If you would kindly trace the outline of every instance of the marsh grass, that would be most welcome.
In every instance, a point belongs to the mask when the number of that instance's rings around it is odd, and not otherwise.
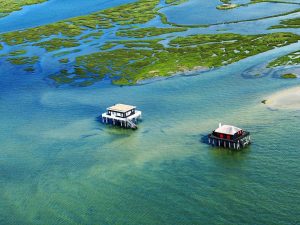
[[[269,68],[281,66],[292,65],[299,65],[300,63],[300,51],[296,51],[291,53],[278,58],[270,62],[267,66]]]
[[[292,73],[289,73],[281,75],[281,78],[286,79],[296,79],[297,77],[297,75]]]
[[[200,67],[210,68],[219,67],[236,62],[247,57],[261,53],[277,47],[296,42],[300,36],[290,33],[275,33],[263,35],[242,35],[230,34],[194,35],[183,37],[179,37],[170,41],[170,47],[165,47],[157,42],[161,40],[151,40],[145,41],[141,40],[129,41],[123,41],[113,42],[123,45],[123,48],[103,52],[98,52],[91,54],[77,57],[74,67],[74,72],[61,73],[54,75],[55,79],[60,84],[64,84],[65,79],[70,83],[77,85],[83,80],[89,82],[85,84],[92,84],[102,79],[107,76],[112,80],[112,83],[119,85],[132,85],[142,80],[148,79],[159,76],[164,77],[197,69]],[[58,79],[61,75],[64,79]]]
[[[48,0],[13,0],[0,0],[0,15],[5,16],[12,12],[21,10],[23,6],[37,4],[42,3]]]
[[[79,46],[79,44],[77,40],[75,39],[67,39],[57,38],[53,38],[53,39],[34,44],[34,46],[38,46],[43,48],[47,50],[49,52],[57,50],[64,48],[69,48]]]
[[[163,34],[167,34],[175,32],[182,32],[187,31],[187,28],[179,28],[181,27],[173,28],[163,28],[151,27],[147,27],[149,28],[131,29],[124,29],[120,30],[115,34],[118,36],[125,37],[129,37],[140,38],[158,36]]]
[[[37,63],[39,59],[39,57],[35,56],[31,57],[20,57],[8,58],[7,60],[11,63],[15,65],[33,64]]]

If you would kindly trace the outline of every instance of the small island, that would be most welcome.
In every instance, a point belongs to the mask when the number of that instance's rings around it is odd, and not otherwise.
[[[291,53],[290,53],[286,55],[280,57],[270,62],[267,66],[267,68],[272,68],[282,66],[287,66],[298,65],[300,62],[300,51],[296,51]]]
[[[220,10],[227,10],[235,8],[239,6],[238,4],[225,3],[221,5],[218,5],[216,8]]]
[[[298,76],[296,74],[290,73],[285,73],[287,74],[283,74],[282,73],[281,78],[286,79],[296,79]]]
[[[197,27],[181,27],[180,25],[167,23],[167,18],[160,9],[160,0],[140,0],[118,6],[44,25],[0,34],[0,49],[3,53],[1,58],[26,72],[32,72],[32,68],[36,68],[44,55],[59,65],[56,69],[46,74],[48,80],[58,86],[65,85],[84,87],[92,85],[105,79],[110,79],[112,84],[119,85],[135,85],[159,77],[165,77],[222,67],[270,50],[298,42],[299,34],[284,32],[278,32],[263,34],[243,34],[227,33],[205,34],[197,33]],[[281,61],[297,63],[299,54],[295,52],[291,56],[271,62],[269,66],[280,65]],[[243,5],[233,4],[227,0],[221,0],[225,9]],[[180,0],[165,0],[165,7],[185,2]],[[160,20],[160,26],[146,26],[150,21],[156,19]],[[106,40],[107,33],[111,35],[110,39]],[[91,51],[85,51],[86,47],[91,47]]]
[[[12,0],[6,0],[4,1],[0,1],[0,18],[3,17],[4,17],[15,11],[19,11],[20,10],[25,6],[37,4],[42,3],[48,0],[20,0],[16,1]]]

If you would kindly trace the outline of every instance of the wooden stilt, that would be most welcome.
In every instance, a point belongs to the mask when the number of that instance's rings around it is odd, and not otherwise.
[[[212,145],[212,146],[216,146],[220,147],[237,149],[238,150],[243,148],[250,144],[251,144],[250,139],[250,135],[246,133],[244,136],[238,137],[234,139],[226,139],[222,138],[212,135],[208,135],[208,143]]]

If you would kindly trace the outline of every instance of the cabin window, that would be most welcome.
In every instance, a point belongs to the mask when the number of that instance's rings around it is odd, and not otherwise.
[[[223,138],[224,137],[223,134],[220,134],[220,138]]]

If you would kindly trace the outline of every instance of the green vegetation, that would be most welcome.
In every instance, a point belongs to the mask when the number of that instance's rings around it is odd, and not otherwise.
[[[291,19],[283,20],[282,20],[279,25],[275,25],[270,27],[269,29],[273,29],[288,28],[300,28],[300,17]]]
[[[63,68],[56,74],[51,75],[50,78],[60,85],[67,84],[78,86],[88,86],[107,77],[111,78],[113,83],[119,85],[132,85],[142,80],[160,76],[168,76],[204,67],[209,68],[218,67],[236,62],[247,57],[278,47],[297,42],[299,38],[297,34],[283,33],[252,35],[229,34],[202,34],[172,39],[167,43],[161,44],[162,39],[146,40],[120,40],[108,42],[101,46],[99,52],[77,57],[74,62],[70,62],[67,56],[59,60]],[[40,47],[49,52],[67,48],[76,47],[83,43],[87,43],[102,36],[105,29],[121,25],[131,25],[127,28],[118,30],[117,35],[123,37],[142,38],[187,31],[188,27],[173,24],[177,27],[159,28],[155,27],[139,28],[138,24],[144,24],[159,15],[163,23],[170,24],[165,15],[158,12],[160,0],[138,0],[138,1],[86,15],[73,18],[47,25],[3,34],[0,35],[0,41],[12,46],[19,45],[23,47],[27,45]],[[23,49],[9,53],[8,61],[16,65],[30,64],[24,71],[34,72],[33,66],[38,60],[38,56],[28,57],[20,57],[27,52]],[[53,58],[79,52],[79,49],[54,53]],[[164,0],[167,5],[181,4],[185,0]],[[98,45],[100,43],[94,43],[89,46]],[[196,25],[198,27],[207,25]]]
[[[15,65],[33,64],[34,64],[38,61],[39,57],[35,56],[33,57],[19,57],[11,58],[7,59],[9,62]]]
[[[41,3],[47,1],[47,0],[11,0],[0,0],[0,17],[3,16],[1,17],[5,16],[14,11],[18,11],[22,9],[23,6],[36,4]]]
[[[67,58],[62,58],[64,59],[60,59],[59,62],[62,63],[68,63],[69,61],[69,59]]]
[[[299,65],[300,63],[300,51],[296,51],[287,55],[280,57],[269,63],[267,67],[269,68],[274,67],[280,66],[293,65]]]
[[[73,49],[75,50],[65,51],[59,52],[53,55],[55,57],[60,57],[66,55],[73,54],[71,53],[76,53],[82,51],[79,49]]]
[[[113,24],[125,25],[145,23],[152,19],[156,16],[158,9],[156,6],[159,2],[159,0],[139,0],[139,1],[104,10],[98,12],[83,16],[76,17],[51,24],[24,30],[11,32],[0,35],[0,40],[10,45],[14,45],[23,44],[30,42],[36,42],[40,41],[44,38],[47,38],[51,36],[58,35],[56,36],[62,35],[68,38],[72,38],[82,34],[83,31],[90,29],[98,29],[98,32],[95,32],[93,36],[97,35],[99,37],[101,29],[105,29],[113,26]],[[91,36],[87,36],[87,38]]]
[[[24,30],[20,31],[16,31],[3,34],[0,37],[1,41],[13,46],[14,45],[23,44],[29,42],[37,42],[44,38],[49,37],[53,35],[63,35],[67,37],[74,37],[80,34],[81,34],[81,29],[75,25],[62,22],[59,22],[52,24]]]
[[[79,46],[79,44],[76,39],[69,39],[53,38],[53,39],[46,41],[35,44],[33,45],[36,46],[42,47],[45,48],[48,52],[56,50],[63,48],[67,48]]]
[[[23,70],[29,73],[31,73],[35,71],[33,67],[27,67]]]
[[[122,25],[138,24],[142,24],[147,22],[154,18],[156,15],[158,10],[159,9],[155,7],[159,4],[159,0],[140,0],[136,2],[105,10],[100,13],[104,15],[104,18],[111,20],[115,23]]]
[[[245,36],[236,34],[194,35],[186,37],[179,37],[170,41],[169,47],[165,47],[157,42],[160,40],[142,41],[138,40],[132,41],[119,41],[118,44],[124,45],[124,48],[103,52],[99,52],[88,55],[77,57],[74,66],[73,71],[64,71],[50,77],[59,84],[63,84],[68,83],[74,85],[84,86],[91,84],[100,80],[107,76],[111,78],[113,83],[119,85],[132,85],[142,80],[152,78],[158,76],[169,76],[179,72],[183,72],[196,69],[203,67],[209,68],[221,66],[236,62],[247,57],[261,53],[277,47],[290,44],[298,41],[299,36],[291,33],[273,33],[275,34],[255,35],[251,35]],[[147,46],[148,49],[138,49],[136,48]]]
[[[9,53],[9,56],[14,56],[23,55],[27,53],[27,51],[22,49],[20,50],[13,51]]]
[[[170,21],[169,23],[166,15],[162,13],[158,13],[159,17],[160,15],[160,19],[163,25],[164,24],[170,24]]]
[[[300,4],[299,3],[288,0],[251,0],[250,4],[254,4],[264,2],[281,3],[296,4]]]
[[[237,4],[221,4],[223,5],[218,5],[216,8],[220,10],[227,10],[239,7],[239,5]]]
[[[297,77],[297,75],[292,73],[289,73],[281,75],[281,78],[286,79],[296,79]]]
[[[128,37],[140,38],[156,36],[164,34],[167,34],[175,32],[182,32],[187,30],[187,28],[165,28],[147,27],[149,28],[131,29],[125,29],[119,30],[116,34],[117,36]]]
[[[68,84],[72,82],[73,80],[70,78],[68,78],[68,74],[69,75],[67,70],[61,70],[59,74],[52,76],[49,77],[56,83],[59,84]]]
[[[106,43],[99,48],[102,50],[108,50],[118,45],[117,43]]]
[[[159,50],[163,49],[163,45],[159,43],[158,42],[164,39],[155,39],[153,40],[137,40],[123,41],[119,41],[111,42],[111,43],[119,45],[122,45],[126,48],[146,48]]]
[[[188,1],[189,0],[165,0],[165,3],[171,5],[178,5]]]
[[[80,38],[80,40],[86,39],[92,37],[98,39],[103,35],[103,31],[99,31],[97,32],[93,32],[85,35]]]
[[[220,0],[223,4],[217,6],[216,8],[220,10],[227,10],[239,7],[243,7],[243,6],[247,7],[248,5],[264,2],[272,2],[279,3],[283,1],[279,0],[250,0],[249,3],[239,4],[235,4],[231,2],[233,1],[229,0]]]

